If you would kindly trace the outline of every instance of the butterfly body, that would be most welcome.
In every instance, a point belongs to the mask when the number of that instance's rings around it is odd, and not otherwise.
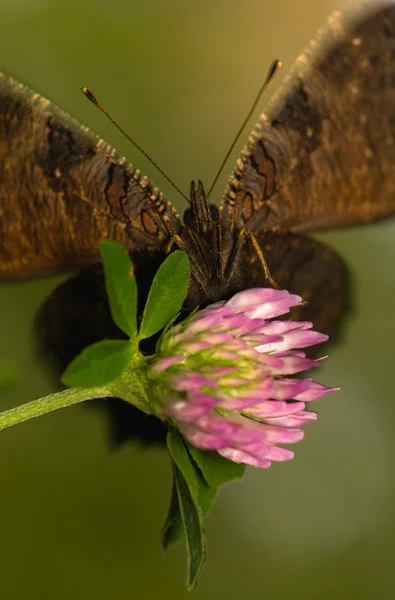
[[[61,368],[84,346],[103,337],[114,337],[98,257],[99,240],[116,239],[128,249],[136,266],[136,275],[142,288],[140,306],[156,268],[170,250],[180,246],[189,254],[192,274],[186,310],[224,299],[243,289],[269,284],[259,252],[278,286],[301,295],[308,303],[292,316],[312,320],[317,330],[330,333],[348,300],[344,264],[329,247],[306,234],[312,232],[366,223],[391,215],[395,210],[395,12],[391,3],[383,0],[356,14],[336,13],[295,63],[281,89],[259,121],[228,182],[220,207],[210,205],[200,183],[191,187],[191,205],[180,220],[170,202],[139,171],[109,145],[50,102],[8,76],[0,74],[0,277],[14,278],[42,275],[73,269],[87,269],[56,290],[45,306],[46,322],[40,321],[52,354],[57,351]]]

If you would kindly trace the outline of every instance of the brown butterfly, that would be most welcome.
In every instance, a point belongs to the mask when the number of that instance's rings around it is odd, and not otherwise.
[[[395,211],[395,10],[389,6],[354,16],[336,12],[303,55],[298,58],[285,83],[258,124],[230,178],[219,209],[208,203],[202,184],[191,186],[191,204],[180,221],[172,206],[155,187],[111,147],[50,102],[5,75],[0,75],[0,276],[13,278],[37,276],[86,266],[90,267],[59,288],[48,302],[40,321],[48,347],[57,352],[62,367],[84,346],[101,337],[114,337],[98,259],[98,242],[105,238],[119,241],[129,250],[135,263],[143,297],[154,272],[170,248],[183,247],[191,260],[192,276],[186,307],[191,308],[229,297],[239,290],[268,284],[260,256],[261,252],[277,285],[301,295],[307,302],[299,317],[312,320],[316,329],[330,332],[345,303],[346,293],[343,263],[330,248],[305,233],[374,221]],[[117,437],[129,437],[127,417],[122,417],[126,430]],[[64,336],[74,330],[71,342]],[[59,305],[67,310],[59,317]]]

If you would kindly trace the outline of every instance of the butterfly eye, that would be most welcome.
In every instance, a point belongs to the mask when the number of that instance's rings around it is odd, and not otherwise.
[[[187,208],[184,212],[183,216],[184,224],[188,227],[193,227],[196,221],[195,218],[195,216],[191,208]]]

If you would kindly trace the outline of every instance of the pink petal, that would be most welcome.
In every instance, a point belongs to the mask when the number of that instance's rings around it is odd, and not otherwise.
[[[272,354],[268,354],[256,353],[256,359],[258,359],[260,363],[270,370],[271,373],[274,374],[276,369],[281,369],[283,366],[283,359],[277,355]]]
[[[217,405],[218,401],[217,397],[201,392],[193,392],[188,395],[188,399],[184,400],[176,398],[171,398],[167,400],[163,412],[168,415],[171,416],[178,421],[194,421],[204,416]]]
[[[300,413],[296,413],[292,415],[275,418],[269,418],[264,421],[270,425],[277,425],[283,427],[289,428],[298,427],[302,426],[308,423],[316,421],[318,417],[317,413],[310,411],[301,411]]]
[[[267,443],[272,444],[286,444],[298,442],[304,438],[304,431],[300,429],[290,429],[282,427],[267,425],[269,426],[263,425],[265,429],[265,438]]]
[[[231,345],[235,348],[242,347],[245,345],[241,341],[236,338],[232,333],[207,331],[204,336],[204,341],[212,346],[217,345],[224,346]]]
[[[263,325],[258,329],[257,329],[256,333],[262,333],[270,335],[279,335],[281,336],[295,329],[301,329],[306,330],[312,328],[312,323],[308,321],[302,321],[280,320],[274,320],[270,321],[265,321]]]
[[[181,362],[185,362],[185,356],[168,356],[159,360],[153,368],[154,373],[155,372],[160,372],[168,368],[174,364],[177,363]]]
[[[240,356],[238,353],[227,350],[229,349],[223,348],[217,348],[215,351],[215,356],[216,360],[227,361],[232,362],[236,362],[236,363],[240,361]]]
[[[188,333],[192,333],[195,334],[200,332],[204,332],[217,326],[222,324],[223,318],[220,310],[210,310],[212,311],[207,311],[196,318],[192,319],[187,327]],[[196,314],[199,315],[199,313]]]
[[[292,443],[299,441],[304,438],[304,432],[299,429],[290,429],[277,426],[267,425],[263,423],[253,421],[249,419],[243,419],[248,423],[232,432],[231,438],[232,446],[239,447],[255,442],[267,444],[271,445],[275,444]]]
[[[286,416],[297,413],[305,408],[305,402],[289,402],[273,400],[267,400],[249,408],[247,412],[253,416],[267,422],[271,419]]]
[[[216,386],[214,381],[203,376],[197,373],[189,372],[183,373],[171,377],[171,386],[173,390],[178,391],[184,391],[199,390],[203,387],[215,388]]]
[[[224,327],[228,330],[232,330],[233,333],[239,337],[246,336],[250,333],[258,330],[265,325],[266,321],[265,319],[251,319],[243,314],[237,314],[238,323],[236,320],[235,321],[236,317],[226,317],[223,322]]]
[[[248,454],[240,450],[229,447],[222,449],[218,450],[218,453],[224,457],[236,463],[240,463],[259,468],[267,468],[271,466],[271,461],[264,459],[259,459]]]
[[[205,350],[210,350],[212,347],[211,343],[207,340],[200,340],[202,341],[196,340],[192,340],[187,342],[183,345],[186,355],[196,354]]]
[[[276,400],[289,400],[296,399],[304,401],[304,398],[300,397],[300,394],[305,391],[308,390],[312,382],[311,378],[293,379],[295,378],[280,378],[275,380],[274,390],[273,391],[272,398]]]
[[[246,313],[251,319],[256,318],[272,318],[289,312],[289,308],[300,304],[302,299],[298,296],[290,294],[284,290],[277,290],[269,288],[254,288],[237,293],[225,304],[234,308],[237,312]]]
[[[267,345],[272,343],[274,344],[283,342],[283,337],[279,335],[269,335],[253,332],[247,336],[243,336],[241,339],[244,341],[248,342],[248,344],[254,347],[254,349],[263,345]]]
[[[271,395],[274,385],[272,378],[267,377],[259,387],[259,393],[256,389],[243,393],[242,391],[239,396],[232,397],[234,396],[227,395],[221,398],[218,403],[218,406],[224,409],[231,410],[241,410],[255,405],[262,402]]]
[[[266,459],[272,461],[281,462],[289,460],[293,458],[294,454],[292,450],[287,449],[276,446],[266,444],[259,442],[252,442],[252,443],[243,445],[239,448],[243,451],[257,458],[262,459]]]
[[[206,433],[195,427],[195,425],[181,423],[179,428],[181,432],[184,436],[190,443],[198,448],[206,450],[218,450],[222,448],[226,448],[229,444],[228,441],[217,436]]]
[[[306,358],[308,357],[296,356],[281,357],[282,367],[272,367],[272,375],[292,375],[299,372],[306,371],[319,366],[319,364],[317,360]],[[277,354],[275,358],[278,358]]]
[[[340,390],[340,387],[335,387],[331,388],[319,383],[314,381],[310,381],[309,387],[295,396],[295,399],[303,401],[312,401],[320,398],[332,392]]]
[[[297,429],[288,429],[280,427],[267,425],[242,416],[238,417],[232,417],[232,421],[228,420],[233,426],[226,429],[224,424],[219,423],[213,423],[211,414],[199,420],[198,424],[200,428],[208,433],[217,433],[223,438],[227,438],[233,447],[241,447],[246,444],[254,442],[269,444],[292,443],[301,440],[304,435],[304,431]],[[219,419],[227,420],[222,417],[215,417]]]
[[[282,342],[263,344],[255,348],[257,352],[281,352],[295,348],[303,348],[324,342],[328,340],[328,336],[324,334],[310,330],[296,329],[284,334]]]
[[[242,425],[226,417],[211,413],[212,414],[207,415],[198,421],[196,424],[201,430],[205,432],[213,435],[217,435],[222,438],[233,439],[235,435]]]

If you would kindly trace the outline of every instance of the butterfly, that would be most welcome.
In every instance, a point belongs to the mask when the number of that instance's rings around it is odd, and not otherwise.
[[[311,232],[366,223],[385,217],[395,212],[395,12],[389,3],[387,7],[364,10],[360,14],[337,12],[294,64],[284,84],[255,128],[229,180],[219,208],[209,202],[201,182],[191,185],[191,203],[180,220],[171,203],[131,164],[97,136],[47,100],[6,75],[0,75],[0,277],[21,278],[86,268],[56,290],[45,306],[39,321],[47,347],[56,353],[62,368],[86,345],[103,337],[115,337],[108,309],[98,251],[99,240],[112,239],[122,243],[129,251],[135,265],[142,304],[154,273],[170,249],[180,247],[188,253],[192,274],[186,310],[230,297],[242,289],[268,285],[267,274],[262,267],[262,255],[276,284],[302,296],[306,303],[294,317],[312,320],[316,329],[330,333],[348,298],[344,263],[327,245],[307,235]],[[129,438],[136,408],[112,403],[107,405],[114,419],[116,439]],[[139,437],[151,437],[149,433],[138,432]],[[125,412],[134,411],[132,420]]]

